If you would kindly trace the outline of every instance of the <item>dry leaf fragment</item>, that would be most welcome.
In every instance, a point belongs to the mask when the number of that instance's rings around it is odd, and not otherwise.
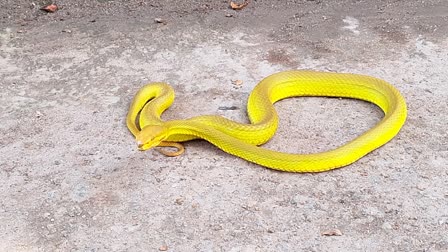
[[[320,234],[322,235],[327,236],[342,236],[342,232],[338,229],[332,229],[324,231]]]
[[[230,7],[235,10],[240,10],[247,6],[249,4],[249,0],[244,0],[244,2],[242,3],[236,3],[232,1],[230,1]]]
[[[234,80],[231,82],[235,85],[240,86],[243,84],[243,81],[241,80]]]
[[[55,4],[51,4],[49,5],[48,5],[44,7],[41,8],[41,10],[45,10],[44,11],[52,13],[58,10],[58,6]]]
[[[176,204],[178,205],[182,205],[184,201],[184,199],[182,198],[177,198],[175,201]]]

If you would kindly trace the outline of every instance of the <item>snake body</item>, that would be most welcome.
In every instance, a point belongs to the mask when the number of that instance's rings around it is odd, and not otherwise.
[[[407,110],[405,100],[398,90],[388,83],[384,81],[373,77],[355,74],[306,71],[297,70],[277,73],[269,76],[262,80],[253,90],[248,99],[247,110],[251,124],[238,123],[220,116],[212,115],[200,116],[182,120],[162,121],[160,115],[174,102],[174,92],[170,86],[164,83],[155,83],[149,84],[140,89],[130,106],[126,124],[135,137],[142,151],[156,146],[173,146],[173,143],[182,142],[198,138],[206,140],[226,152],[262,166],[278,170],[292,172],[321,172],[345,166],[354,162],[368,153],[390,141],[399,131],[406,120]],[[273,104],[282,99],[297,96],[317,96],[350,98],[364,100],[375,104],[383,110],[384,116],[381,121],[372,128],[353,140],[335,149],[326,152],[307,154],[292,154],[274,151],[257,146],[266,142],[274,135],[278,125],[278,116]]]

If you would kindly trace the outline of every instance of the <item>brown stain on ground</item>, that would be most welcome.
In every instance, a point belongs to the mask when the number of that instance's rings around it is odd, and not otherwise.
[[[296,68],[300,65],[299,64],[294,58],[289,55],[288,54],[285,49],[272,49],[271,51],[270,49],[264,59],[271,63],[272,64],[282,65],[286,67],[292,68]]]

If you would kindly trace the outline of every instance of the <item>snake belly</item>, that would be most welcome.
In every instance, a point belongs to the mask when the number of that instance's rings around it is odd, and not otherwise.
[[[391,85],[383,80],[368,76],[355,74],[306,71],[297,70],[275,73],[265,78],[254,88],[248,99],[247,108],[250,124],[238,123],[220,116],[212,115],[200,116],[182,120],[162,121],[160,116],[172,103],[174,99],[174,92],[168,84],[162,83],[148,84],[139,91],[131,104],[127,118],[127,124],[130,131],[136,136],[142,128],[157,125],[162,126],[167,129],[162,133],[164,141],[181,142],[199,138],[208,141],[227,153],[237,156],[251,162],[273,169],[290,172],[321,172],[349,165],[392,139],[400,130],[406,120],[407,112],[406,103],[400,92]],[[358,99],[370,102],[377,105],[384,113],[384,117],[375,126],[349,142],[333,150],[318,153],[306,154],[291,154],[271,150],[257,146],[266,142],[274,135],[278,125],[278,116],[273,104],[277,101],[287,98],[301,96],[338,97]]]

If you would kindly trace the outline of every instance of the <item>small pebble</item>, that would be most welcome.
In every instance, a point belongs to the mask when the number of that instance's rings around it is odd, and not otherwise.
[[[154,21],[157,23],[166,24],[167,22],[163,19],[159,18],[155,18]]]
[[[422,191],[427,189],[429,185],[427,184],[429,183],[423,182],[420,183],[416,186],[418,190]]]
[[[217,108],[220,110],[238,110],[239,108],[235,106],[229,106],[231,107],[227,106],[221,106]]]
[[[40,111],[36,111],[36,116],[37,118],[41,118],[43,115]]]

